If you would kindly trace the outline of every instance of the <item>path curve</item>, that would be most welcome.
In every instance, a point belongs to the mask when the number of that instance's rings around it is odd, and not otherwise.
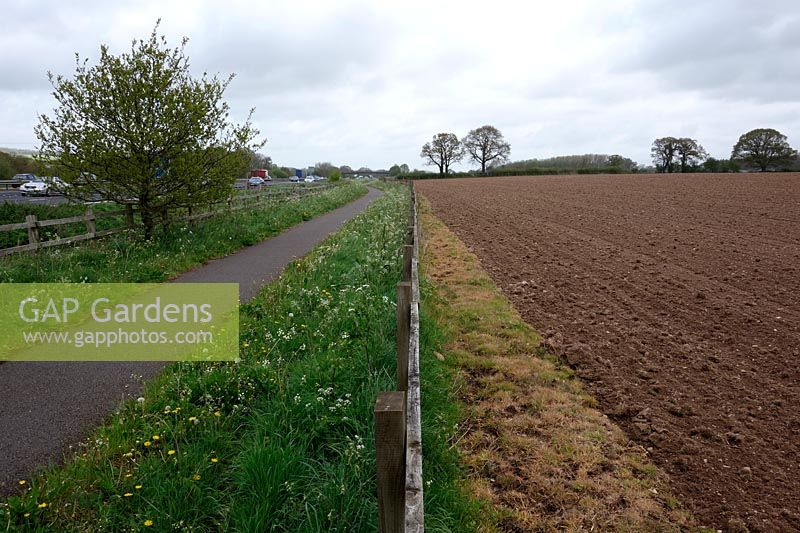
[[[117,408],[124,397],[138,394],[141,388],[137,375],[147,379],[157,374],[165,364],[160,362],[8,362],[0,366],[0,495],[7,495],[15,490],[18,480],[27,478],[41,465],[60,461],[71,445],[75,445]],[[172,282],[234,282],[240,284],[240,299],[245,302],[255,296],[263,286],[277,277],[290,262],[309,253],[315,246],[361,212],[383,193],[371,188],[368,194],[348,204],[293,227],[274,237],[225,257],[214,260],[178,276]]]

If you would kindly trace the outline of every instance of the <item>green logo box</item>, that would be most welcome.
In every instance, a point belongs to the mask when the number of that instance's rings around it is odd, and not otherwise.
[[[26,284],[4,283],[0,285],[0,361],[213,361],[236,360],[239,355],[239,288],[237,283],[175,283],[153,284],[103,283],[92,284],[62,283],[36,283]]]

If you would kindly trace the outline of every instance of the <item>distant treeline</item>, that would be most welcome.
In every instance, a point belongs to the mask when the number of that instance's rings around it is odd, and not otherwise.
[[[22,173],[45,174],[45,167],[39,162],[30,157],[15,155],[0,151],[0,180],[7,180],[11,178],[16,174]]]
[[[652,166],[640,166],[632,160],[619,155],[595,154],[558,156],[544,159],[531,159],[512,162],[487,169],[486,176],[562,175],[579,174],[618,174],[653,173],[658,170]],[[702,163],[688,166],[688,172],[733,173],[747,170],[738,161],[729,159],[717,159],[710,157]],[[431,179],[443,177],[435,172],[416,171],[400,174],[399,178],[414,179]],[[451,172],[446,177],[469,177],[482,175],[477,171]],[[800,157],[793,162],[782,167],[779,171],[800,171]]]

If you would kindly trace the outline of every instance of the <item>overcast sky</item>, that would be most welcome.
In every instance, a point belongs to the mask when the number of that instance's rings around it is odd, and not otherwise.
[[[464,136],[470,129],[489,123],[499,128],[511,144],[513,160],[585,153],[619,153],[649,165],[652,139],[665,135],[695,137],[715,157],[728,157],[739,135],[756,127],[773,127],[787,135],[792,146],[800,149],[800,4],[797,0],[593,1],[526,2],[512,1],[280,1],[35,1],[3,0],[0,44],[0,147],[34,148],[37,113],[50,113],[54,104],[45,72],[73,74],[75,52],[95,63],[102,42],[118,53],[129,47],[132,38],[146,38],[160,17],[162,33],[176,46],[184,35],[193,71],[237,75],[225,95],[238,122],[255,106],[254,122],[269,141],[264,150],[276,163],[302,167],[320,161],[378,168],[401,162],[421,169],[420,146],[441,130]]]

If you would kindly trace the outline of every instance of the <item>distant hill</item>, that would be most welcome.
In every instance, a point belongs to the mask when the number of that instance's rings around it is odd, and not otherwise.
[[[33,157],[37,152],[36,150],[28,149],[18,149],[14,148],[0,147],[0,151],[8,154],[16,156]]]

